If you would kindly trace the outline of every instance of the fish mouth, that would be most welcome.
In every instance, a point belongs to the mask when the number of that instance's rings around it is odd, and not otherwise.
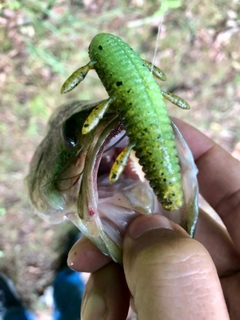
[[[83,101],[71,104],[67,108],[63,106],[58,111],[57,116],[50,121],[49,132],[36,151],[31,163],[27,182],[30,198],[37,214],[48,222],[55,223],[62,222],[65,217],[72,221],[80,230],[88,238],[105,254],[110,256],[114,261],[121,263],[122,259],[122,242],[129,223],[139,215],[143,214],[147,215],[155,213],[165,215],[177,223],[181,223],[181,214],[171,216],[171,212],[166,212],[158,201],[149,183],[145,178],[141,167],[133,151],[121,176],[115,183],[110,183],[109,174],[112,166],[117,156],[129,143],[120,120],[115,113],[107,114],[99,123],[94,130],[83,136],[81,129],[87,115],[92,108],[96,106],[96,103],[90,104]],[[70,144],[74,132],[77,144]],[[71,121],[79,118],[79,121]]]
[[[147,215],[160,212],[163,210],[147,180],[144,178],[144,174],[133,151],[131,152],[130,157],[122,174],[118,180],[114,183],[110,183],[109,178],[109,174],[112,166],[116,158],[128,143],[128,138],[120,139],[125,133],[116,126],[112,131],[108,130],[106,135],[102,135],[96,143],[92,143],[88,150],[81,182],[77,204],[77,214],[75,210],[67,213],[66,216],[105,254],[111,256],[114,261],[121,263],[122,257],[122,241],[128,225],[134,219],[139,215],[143,214]],[[118,145],[114,142],[119,140],[122,140]],[[104,140],[103,144],[98,142]]]

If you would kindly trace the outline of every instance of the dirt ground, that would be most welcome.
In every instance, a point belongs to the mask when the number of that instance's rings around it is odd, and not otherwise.
[[[159,1],[132,0],[128,1],[55,0],[49,1],[17,1],[5,0],[0,6],[0,93],[0,132],[1,136],[0,157],[0,226],[1,230],[0,245],[0,271],[6,273],[16,284],[18,290],[24,301],[36,311],[39,319],[50,319],[51,308],[39,298],[52,281],[59,257],[64,247],[67,235],[73,227],[67,222],[60,225],[50,225],[34,215],[29,202],[24,180],[28,172],[29,163],[36,147],[44,136],[47,120],[54,109],[64,102],[76,99],[92,99],[96,100],[106,97],[105,91],[95,74],[91,73],[81,85],[81,89],[62,97],[59,92],[63,81],[77,68],[88,62],[87,48],[94,35],[100,32],[110,32],[123,38],[144,58],[151,61],[155,51],[158,26],[161,25],[161,32],[157,50],[155,63],[166,73],[168,80],[160,85],[164,90],[172,92],[184,98],[191,106],[190,111],[183,111],[169,104],[169,112],[195,126],[240,160],[240,7],[239,2],[234,0],[174,1],[165,1],[167,11],[161,19],[162,8]]]

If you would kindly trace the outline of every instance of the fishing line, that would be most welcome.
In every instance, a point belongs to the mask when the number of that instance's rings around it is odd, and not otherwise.
[[[158,28],[156,40],[155,45],[154,53],[152,61],[151,73],[153,73],[153,68],[155,64],[157,53],[159,49],[160,41],[161,32],[163,23],[164,15],[164,13],[160,15],[160,19],[158,24]],[[165,6],[165,0],[162,0],[160,7],[160,12],[165,12],[164,8]]]

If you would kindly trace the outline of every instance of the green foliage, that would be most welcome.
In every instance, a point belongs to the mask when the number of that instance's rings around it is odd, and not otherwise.
[[[52,51],[46,48],[37,46],[32,43],[29,41],[28,40],[26,44],[29,51],[29,53],[33,59],[41,59],[43,63],[51,67],[53,71],[59,73],[63,73],[64,69],[64,66],[62,62],[59,58],[54,55]]]
[[[4,216],[6,213],[6,208],[4,207],[0,207],[0,216]]]
[[[21,1],[16,0],[10,1],[12,0],[8,0],[4,3],[0,4],[0,9],[7,9],[5,8],[12,10],[16,10],[20,9],[21,5]]]
[[[169,10],[177,9],[177,8],[181,7],[182,3],[182,1],[180,0],[163,0],[160,7],[159,8],[155,15],[156,16],[161,16],[161,17],[165,15]]]

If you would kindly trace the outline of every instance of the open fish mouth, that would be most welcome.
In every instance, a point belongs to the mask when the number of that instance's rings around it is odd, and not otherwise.
[[[126,166],[120,178],[114,183],[110,183],[109,178],[109,173],[116,158],[128,143],[127,137],[119,143],[115,143],[121,139],[118,137],[124,135],[122,128],[117,125],[111,130],[102,131],[96,144],[92,143],[88,149],[77,201],[76,200],[77,210],[70,211],[65,215],[104,253],[110,256],[115,261],[121,263],[122,259],[122,241],[129,223],[139,215],[162,214],[170,218],[177,223],[183,225],[183,218],[184,214],[181,210],[170,212],[163,209],[152,189],[145,177],[134,151],[131,151],[130,157]],[[100,143],[103,138],[103,144]]]
[[[109,182],[109,175],[111,167],[119,153],[128,144],[128,138],[120,139],[124,134],[123,128],[116,114],[109,114],[104,117],[93,131],[85,135],[82,134],[82,126],[90,112],[99,102],[93,103],[86,101],[78,101],[60,107],[50,119],[48,133],[37,149],[31,162],[29,174],[26,180],[30,199],[37,214],[49,222],[58,223],[62,221],[67,217],[105,254],[110,256],[114,261],[122,263],[122,240],[128,225],[139,214],[166,214],[169,218],[182,225],[186,228],[186,220],[185,212],[190,212],[190,221],[192,213],[197,207],[197,197],[198,191],[196,179],[196,170],[190,151],[183,142],[185,151],[178,151],[180,159],[188,174],[184,174],[183,180],[186,206],[182,211],[170,213],[163,210],[148,182],[145,178],[137,159],[133,151],[127,164],[120,178],[113,184]],[[179,140],[181,137],[176,130]]]
[[[148,181],[144,179],[144,175],[133,152],[131,154],[127,165],[118,181],[113,184],[109,182],[109,174],[113,163],[117,156],[127,143],[127,137],[118,145],[109,149],[112,142],[107,143],[108,139],[107,137],[101,147],[92,145],[88,150],[86,159],[77,201],[77,210],[68,212],[66,216],[104,253],[111,256],[114,261],[121,262],[122,258],[121,254],[122,240],[128,225],[137,215],[144,214],[151,214],[158,211],[159,204]],[[119,131],[116,126],[110,135],[115,135],[114,131]],[[115,136],[114,140],[119,139]],[[92,150],[95,155],[93,157]]]

